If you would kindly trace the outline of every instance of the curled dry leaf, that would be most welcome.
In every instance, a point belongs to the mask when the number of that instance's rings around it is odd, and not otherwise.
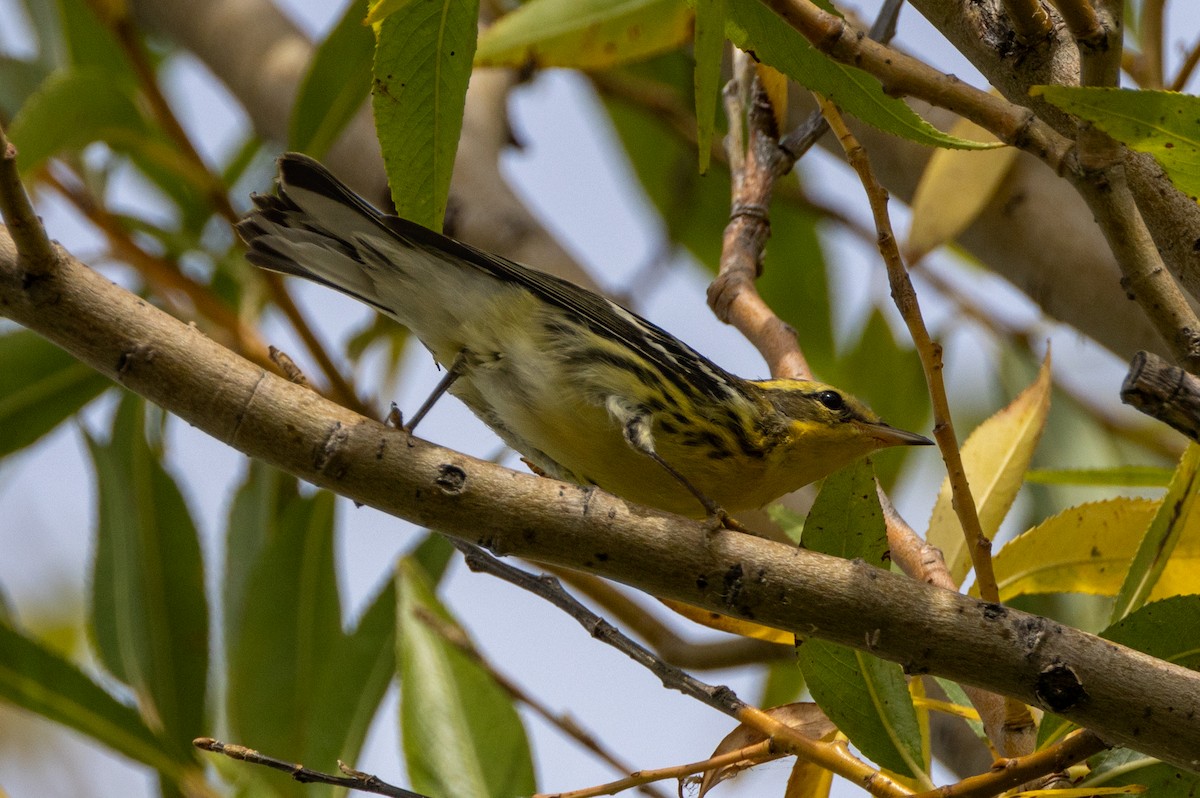
[[[816,704],[809,702],[797,702],[764,710],[771,717],[807,737],[817,740],[830,740],[838,730]],[[760,758],[746,759],[705,772],[696,798],[703,798],[707,792],[719,783],[750,767],[782,757],[783,753],[770,753]],[[726,736],[715,749],[710,758],[714,758],[764,741],[767,737],[762,732],[741,724]]]

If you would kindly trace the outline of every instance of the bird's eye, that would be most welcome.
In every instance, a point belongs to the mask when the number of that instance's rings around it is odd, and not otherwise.
[[[816,393],[816,399],[824,406],[828,409],[835,412],[839,412],[846,409],[846,404],[842,395],[835,391],[829,390]]]

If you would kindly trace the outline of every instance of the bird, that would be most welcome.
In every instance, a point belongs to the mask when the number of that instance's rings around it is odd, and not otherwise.
[[[314,159],[296,152],[279,157],[276,193],[252,195],[253,208],[236,226],[254,266],[320,283],[359,300],[406,326],[447,372],[443,382],[407,427],[409,431],[443,390],[458,398],[541,475],[599,488],[631,502],[690,517],[732,520],[731,513],[758,508],[884,447],[932,444],[925,436],[890,426],[858,399],[830,385],[812,380],[784,379],[749,380],[730,373],[648,320],[592,291],[477,248],[371,206]]]

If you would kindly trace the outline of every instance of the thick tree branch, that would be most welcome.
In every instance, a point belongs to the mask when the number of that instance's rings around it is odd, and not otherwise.
[[[1036,616],[976,600],[868,566],[737,533],[712,533],[704,524],[632,505],[602,492],[510,471],[424,442],[360,416],[250,364],[61,252],[59,273],[31,281],[6,230],[0,236],[0,313],[52,340],[94,368],[236,449],[357,501],[507,555],[519,555],[612,578],[648,592],[767,625],[843,643],[904,664],[910,673],[934,673],[1038,705],[1095,730],[1100,736],[1195,771],[1200,769],[1200,674]]]

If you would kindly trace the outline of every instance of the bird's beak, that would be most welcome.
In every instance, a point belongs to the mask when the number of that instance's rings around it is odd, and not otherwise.
[[[881,447],[908,445],[933,445],[934,441],[922,435],[896,428],[882,422],[857,422],[864,434],[878,441]]]

